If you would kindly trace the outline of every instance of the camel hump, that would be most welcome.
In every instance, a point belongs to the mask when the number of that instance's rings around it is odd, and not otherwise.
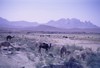
[[[41,46],[48,46],[48,44],[46,43],[40,43]]]
[[[11,35],[6,36],[9,37],[11,37]]]
[[[9,38],[13,38],[15,36],[8,35],[7,37]]]
[[[42,43],[45,45],[47,45],[47,43]]]

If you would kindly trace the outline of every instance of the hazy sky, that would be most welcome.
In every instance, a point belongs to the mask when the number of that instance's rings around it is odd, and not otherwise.
[[[0,17],[2,17],[7,19],[11,21],[23,20],[30,21],[36,21],[40,23],[46,23],[48,21],[54,19],[52,20],[57,20],[61,18],[77,18],[81,20],[81,21],[85,21],[85,20],[89,21],[89,20],[95,24],[100,26],[100,0],[0,0]]]

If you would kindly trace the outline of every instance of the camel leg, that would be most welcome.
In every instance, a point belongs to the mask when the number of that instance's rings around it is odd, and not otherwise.
[[[46,47],[45,52],[48,52],[48,48],[47,49]]]
[[[8,45],[7,50],[9,55],[9,53],[10,49]]]
[[[7,36],[6,40],[9,41],[9,38]]]
[[[39,48],[39,52],[41,53],[41,48]]]
[[[63,52],[60,52],[60,56],[62,57],[63,56]]]
[[[2,51],[0,46],[0,52],[2,55]]]

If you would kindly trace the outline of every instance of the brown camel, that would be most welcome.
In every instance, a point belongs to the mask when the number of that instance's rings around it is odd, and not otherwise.
[[[39,52],[41,52],[41,48],[46,49],[44,50],[49,51],[47,50],[51,48],[51,42],[49,46],[47,43],[40,43],[39,50]]]

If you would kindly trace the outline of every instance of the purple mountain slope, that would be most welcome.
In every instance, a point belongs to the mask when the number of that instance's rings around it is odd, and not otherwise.
[[[29,31],[51,31],[66,32],[93,32],[100,33],[100,28],[99,27],[95,25],[90,22],[84,21],[86,22],[82,22],[79,20],[74,18],[72,19],[63,19],[65,18],[55,21],[52,20],[45,24],[38,24],[37,22],[33,22],[21,21],[9,21],[5,19],[0,17],[0,31],[9,30],[13,30],[17,31],[15,30],[20,31],[21,30],[22,31],[26,31],[24,30]]]
[[[21,21],[15,21],[11,22],[12,26],[19,27],[27,27],[38,26],[38,23],[37,22],[33,22]]]
[[[6,27],[10,27],[10,23],[8,23],[9,21],[5,19],[0,17],[0,28]]]
[[[22,28],[31,27],[38,26],[38,23],[37,22],[33,22],[21,21],[9,21],[5,19],[0,17],[0,28]]]
[[[51,26],[45,25],[41,24],[43,25],[39,25],[34,27],[29,27],[22,30],[24,30],[37,31],[61,31],[65,29],[58,28]]]

